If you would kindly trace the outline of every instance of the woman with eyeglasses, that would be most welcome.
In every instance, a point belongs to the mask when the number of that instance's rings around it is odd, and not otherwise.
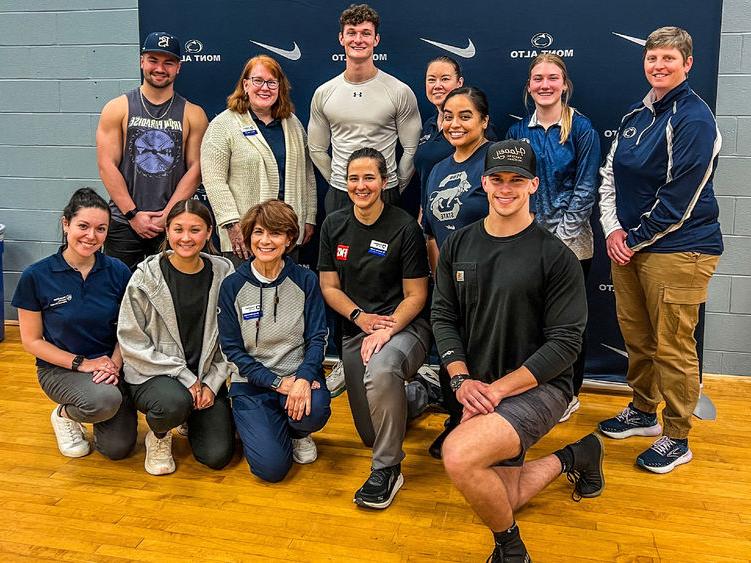
[[[290,84],[279,63],[270,56],[261,55],[248,59],[234,90],[227,98],[227,109],[212,120],[203,139],[201,150],[201,164],[203,183],[220,231],[221,252],[237,266],[251,256],[244,240],[239,223],[242,216],[254,205],[272,199],[277,199],[288,203],[296,213],[299,223],[299,236],[295,243],[302,246],[313,236],[317,203],[313,166],[309,156],[305,130],[296,115],[290,97]]]

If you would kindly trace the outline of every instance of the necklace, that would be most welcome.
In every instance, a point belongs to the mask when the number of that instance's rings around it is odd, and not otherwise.
[[[147,107],[145,101],[144,96],[141,90],[139,89],[140,98],[142,106],[144,110],[151,118],[155,120],[159,120],[163,119],[165,115],[167,115],[173,103],[175,96],[174,92],[165,111],[158,117],[152,114]]]

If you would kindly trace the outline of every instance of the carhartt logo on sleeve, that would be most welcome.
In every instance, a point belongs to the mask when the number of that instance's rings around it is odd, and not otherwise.
[[[346,261],[348,259],[349,247],[348,245],[338,244],[336,250],[336,260],[342,261]]]

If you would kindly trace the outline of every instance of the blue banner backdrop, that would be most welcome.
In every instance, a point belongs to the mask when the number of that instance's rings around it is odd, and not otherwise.
[[[625,1],[573,0],[501,3],[478,0],[450,1],[384,0],[369,2],[381,14],[380,43],[374,56],[377,66],[410,85],[416,93],[424,120],[435,111],[424,96],[424,74],[427,61],[439,55],[451,55],[462,63],[466,84],[478,86],[488,94],[492,119],[502,136],[514,118],[526,115],[522,97],[530,60],[542,51],[552,51],[564,57],[575,87],[572,105],[589,117],[601,135],[604,158],[626,108],[641,99],[649,88],[642,70],[642,43],[652,29],[666,25],[678,25],[693,35],[695,60],[690,79],[693,88],[711,107],[715,108],[722,6],[721,1],[689,0],[629,0]],[[344,70],[344,53],[338,42],[339,15],[349,2],[277,0],[215,0],[211,2],[196,0],[139,1],[139,18],[141,41],[150,31],[165,30],[180,37],[185,53],[176,89],[189,99],[203,107],[210,119],[224,109],[226,96],[232,91],[247,58],[262,53],[272,55],[280,62],[292,84],[296,113],[303,123],[307,123],[310,100],[317,86]],[[615,317],[612,284],[601,231],[595,215],[596,254],[588,284],[589,307],[587,377],[623,382],[627,364],[623,342]],[[702,330],[697,331],[700,352]]]

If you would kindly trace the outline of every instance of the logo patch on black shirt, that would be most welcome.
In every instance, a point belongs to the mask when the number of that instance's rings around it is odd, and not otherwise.
[[[348,245],[338,244],[336,250],[336,260],[342,261],[346,261],[348,259],[349,247]]]

